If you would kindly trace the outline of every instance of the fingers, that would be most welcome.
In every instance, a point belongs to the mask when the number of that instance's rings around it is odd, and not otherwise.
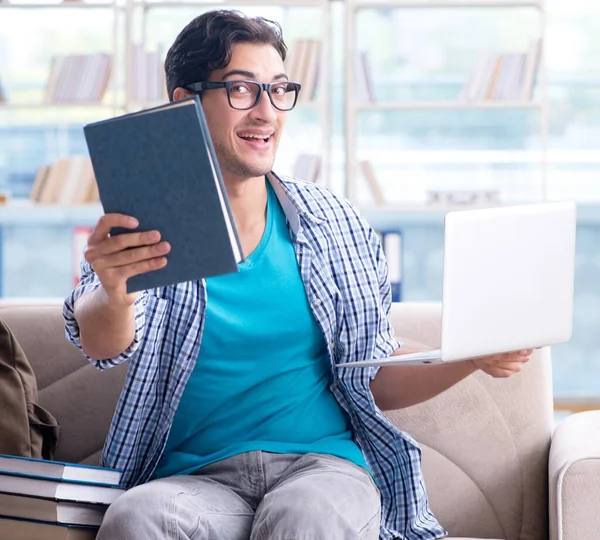
[[[528,349],[509,353],[494,355],[475,360],[475,365],[489,375],[495,378],[507,378],[523,370],[524,366],[529,360],[533,350]]]
[[[480,369],[489,375],[495,378],[508,378],[522,371],[524,367],[524,362],[513,362],[511,363],[504,363],[500,365],[486,364],[481,365]]]
[[[113,300],[120,302],[131,297],[127,293],[127,280],[133,276],[157,270],[167,265],[167,255],[171,248],[169,243],[161,240],[161,234],[157,231],[140,231],[128,232],[111,236],[111,232],[114,228],[127,229],[135,229],[140,226],[138,220],[129,216],[114,213],[102,215],[90,236],[84,254],[85,260],[92,266],[109,297]]]
[[[498,368],[486,372],[490,375],[495,378],[509,378],[519,372],[517,371],[512,371],[508,369]]]
[[[521,351],[502,354],[494,355],[490,356],[485,359],[488,363],[498,365],[506,363],[515,362],[519,362],[524,363],[528,361],[530,357],[533,352],[532,350],[525,350]]]
[[[170,250],[170,244],[166,242],[161,242],[157,244],[130,249],[121,250],[107,255],[103,254],[99,254],[94,266],[97,271],[107,268],[116,268],[129,265],[159,257],[166,255]],[[94,260],[95,253],[88,254],[88,259]]]
[[[112,214],[104,214],[99,220],[96,226],[90,235],[87,243],[94,244],[100,242],[108,236],[112,228],[119,227],[130,229],[135,229],[139,224],[135,218],[121,214],[114,213]]]
[[[134,276],[162,268],[167,264],[167,257],[155,257],[155,258],[143,260],[135,263],[124,266],[107,268],[103,271],[104,280],[108,286],[116,285],[124,282],[128,279]]]
[[[515,361],[513,362],[504,362],[496,366],[494,366],[501,370],[506,371],[513,373],[517,373],[521,371],[524,367],[524,362],[520,361]]]
[[[91,262],[101,257],[105,257],[132,248],[157,244],[161,238],[159,231],[146,231],[148,232],[130,233],[125,233],[110,238],[106,237],[101,241],[97,243],[89,243],[86,254],[86,258]]]

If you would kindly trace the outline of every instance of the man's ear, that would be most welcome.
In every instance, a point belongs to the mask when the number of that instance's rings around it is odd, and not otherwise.
[[[192,94],[183,88],[182,87],[178,87],[174,90],[173,97],[173,101],[177,101],[190,97]]]

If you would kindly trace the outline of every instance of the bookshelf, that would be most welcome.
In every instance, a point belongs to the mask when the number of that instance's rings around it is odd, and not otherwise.
[[[107,27],[110,45],[103,50],[82,53],[77,49],[50,53],[41,95],[31,99],[18,89],[11,91],[11,73],[6,73],[0,57],[0,114],[7,125],[14,124],[25,115],[64,124],[70,120],[81,123],[156,106],[167,101],[163,68],[167,49],[184,24],[204,11],[211,9],[238,9],[254,15],[266,15],[282,24],[290,57],[295,51],[294,41],[309,41],[295,31],[297,10],[311,11],[312,22],[308,27],[310,41],[318,41],[318,49],[306,50],[312,70],[306,77],[297,107],[287,118],[307,117],[312,130],[311,136],[294,140],[286,129],[287,147],[282,139],[280,154],[285,158],[282,163],[276,163],[276,169],[285,174],[293,174],[301,159],[309,154],[319,161],[320,181],[328,183],[329,144],[331,136],[329,75],[331,23],[329,0],[233,0],[183,1],[113,0],[102,2],[74,0],[32,3],[0,0],[0,9],[18,12],[25,9],[32,17],[38,9],[40,19],[50,13],[100,11],[111,13],[111,21]],[[99,71],[91,68],[103,61],[110,56],[111,65],[107,71],[108,85],[103,91],[102,81],[86,81],[85,75]],[[150,15],[157,12],[166,13],[158,25],[154,24]],[[158,47],[152,38],[157,26],[163,45]],[[80,92],[75,91],[82,81],[88,86]],[[52,44],[42,49],[46,55],[53,49]],[[62,61],[62,66],[53,66],[55,59]],[[312,148],[306,149],[307,141]],[[83,55],[91,57],[82,60]]]
[[[394,8],[399,6],[404,9],[445,8],[479,8],[532,7],[542,9],[543,0],[445,0],[429,0],[400,2],[396,1],[385,1],[375,0],[371,1],[359,0],[354,3],[354,9],[360,9],[365,7],[374,8]]]
[[[369,209],[369,216],[375,211],[401,207],[405,208],[407,201],[387,196],[383,202],[378,191],[394,191],[391,182],[381,186],[382,175],[377,174],[377,165],[387,166],[387,170],[395,171],[393,163],[374,162],[367,173],[364,162],[373,159],[360,143],[361,122],[373,115],[420,114],[436,115],[445,114],[460,118],[477,114],[536,114],[537,124],[535,130],[540,145],[534,150],[530,150],[528,162],[539,166],[540,186],[534,198],[545,200],[547,196],[546,179],[548,135],[548,113],[547,76],[543,48],[546,31],[546,15],[543,0],[384,0],[348,0],[345,12],[344,37],[347,58],[345,76],[348,82],[345,86],[345,179],[345,195],[361,208]],[[370,42],[366,48],[359,45],[358,18],[366,12],[381,12],[381,18],[390,19],[410,14],[414,23],[418,15],[418,26],[435,12],[444,13],[448,26],[452,25],[451,16],[460,12],[475,13],[484,17],[500,12],[505,13],[534,12],[538,26],[536,42],[521,54],[497,51],[495,57],[471,59],[471,72],[462,83],[463,89],[454,97],[443,96],[433,99],[427,96],[404,96],[400,99],[379,99],[369,58],[373,46]],[[402,138],[398,136],[398,147],[388,151],[389,159],[400,166],[403,160],[415,162],[416,155],[423,165],[444,161],[439,158],[451,152],[445,149],[418,150],[402,146]],[[481,165],[481,156],[490,153],[490,149],[478,148],[474,150],[456,150],[466,166]],[[516,155],[521,160],[522,149],[491,150],[502,155],[500,162],[509,164]],[[414,208],[428,204],[411,200],[407,204]],[[487,74],[477,60],[490,64]],[[475,88],[474,96],[470,84],[480,87],[485,83],[490,88]],[[462,189],[448,183],[446,190]],[[375,204],[364,199],[365,192]],[[374,184],[379,184],[381,189],[373,189]],[[381,29],[382,36],[387,36],[386,30]],[[410,156],[404,160],[403,150]],[[382,152],[372,152],[381,157]]]
[[[464,103],[453,101],[440,101],[416,101],[394,102],[384,102],[356,103],[354,109],[358,111],[365,110],[452,110],[468,109],[470,110],[477,109],[542,109],[545,105],[539,101],[509,101],[505,102],[497,101],[485,101],[470,103]]]

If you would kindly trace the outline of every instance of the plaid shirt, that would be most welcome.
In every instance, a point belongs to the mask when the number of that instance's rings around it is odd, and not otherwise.
[[[369,385],[378,369],[337,370],[332,364],[384,357],[395,351],[401,344],[394,339],[389,319],[391,295],[387,266],[378,237],[372,229],[349,203],[320,186],[270,174],[269,179],[286,214],[302,278],[310,304],[327,342],[334,375],[331,391],[350,419],[356,440],[363,452],[381,492],[382,502],[381,540],[398,538],[407,540],[440,538],[446,534],[429,509],[420,466],[421,450],[410,436],[396,428],[376,406]],[[105,369],[128,360],[129,366],[126,382],[119,400],[104,449],[102,465],[123,470],[123,483],[127,488],[148,481],[159,461],[178,405],[199,353],[207,299],[204,281],[192,281],[145,291],[140,294],[135,305],[135,337],[131,346],[118,357],[99,361],[89,359],[98,369]],[[84,260],[80,283],[63,304],[67,338],[81,349],[79,329],[74,316],[74,303],[82,294],[99,286],[99,278]]]

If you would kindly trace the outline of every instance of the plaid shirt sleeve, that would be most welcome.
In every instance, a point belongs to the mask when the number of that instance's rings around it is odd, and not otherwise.
[[[369,240],[375,255],[379,285],[380,300],[382,307],[379,323],[376,347],[376,353],[378,357],[385,357],[389,356],[399,348],[402,347],[402,343],[397,340],[394,336],[394,330],[390,318],[392,302],[392,295],[387,263],[380,240],[378,236],[373,229],[369,227]],[[370,368],[370,376],[371,380],[376,376],[380,367],[377,366]]]
[[[78,284],[64,301],[63,308],[63,316],[65,323],[65,335],[69,342],[76,346],[97,369],[102,370],[119,364],[130,359],[138,349],[143,336],[145,324],[145,311],[147,299],[147,292],[141,292],[135,303],[135,332],[134,339],[131,345],[119,355],[110,359],[94,359],[88,356],[83,350],[81,343],[80,329],[75,316],[75,304],[83,295],[94,291],[100,287],[101,283],[97,275],[87,261],[82,260],[80,267],[80,280]]]
[[[381,307],[377,330],[377,336],[374,354],[374,358],[384,358],[389,356],[404,345],[394,337],[394,329],[390,320],[392,301],[392,295],[391,284],[389,278],[388,266],[380,239],[376,232],[355,207],[351,204],[347,203],[362,228],[365,240],[366,248],[371,255],[373,262],[376,268],[379,290],[379,300]],[[380,368],[381,367],[378,366],[369,368],[369,375],[371,380],[375,378]]]

